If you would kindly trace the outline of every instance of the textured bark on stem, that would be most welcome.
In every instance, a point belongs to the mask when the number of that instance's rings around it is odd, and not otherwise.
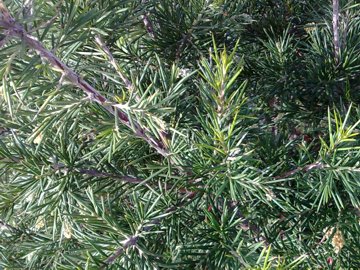
[[[281,179],[286,178],[292,176],[297,173],[300,172],[307,172],[314,169],[321,169],[327,167],[326,165],[320,162],[314,162],[314,163],[307,165],[303,167],[299,167],[295,169],[284,173],[279,176],[276,176],[275,179]]]
[[[339,33],[339,0],[333,0],[333,16],[332,20],[333,28],[333,34],[334,52],[335,60],[338,65],[339,61],[340,46]]]
[[[155,34],[152,23],[148,17],[147,14],[144,14],[142,17],[144,25],[146,29],[146,30],[150,36],[151,38],[155,39]],[[147,0],[143,0],[142,3],[145,4],[147,3]]]
[[[114,261],[130,247],[136,245],[138,240],[138,236],[132,236],[123,242],[123,246],[117,249],[114,253],[114,254],[107,258],[105,262],[107,264],[105,265],[110,265],[114,263]]]
[[[15,37],[20,39],[30,48],[36,51],[42,59],[46,60],[56,71],[60,72],[65,79],[75,86],[79,88],[88,95],[90,100],[99,104],[105,109],[116,117],[118,117],[121,123],[133,130],[136,136],[144,140],[160,154],[165,157],[169,155],[169,152],[162,141],[149,135],[147,131],[136,122],[134,120],[131,122],[126,113],[119,108],[115,109],[116,105],[112,103],[103,96],[92,86],[80,76],[67,66],[51,52],[44,47],[35,37],[26,32],[23,26],[15,21],[13,17],[11,16],[1,0],[0,1],[0,26],[4,31],[7,37]]]

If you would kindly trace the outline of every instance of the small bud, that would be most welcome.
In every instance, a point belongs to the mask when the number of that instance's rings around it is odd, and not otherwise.
[[[63,228],[63,234],[65,238],[70,239],[72,236],[72,229],[69,223],[65,221]]]
[[[272,190],[268,189],[266,194],[265,195],[267,200],[270,201],[274,200],[276,197],[276,196]]]
[[[40,218],[39,216],[34,227],[37,231],[43,228],[45,225],[44,217],[40,216]]]
[[[341,231],[338,228],[335,234],[332,239],[332,244],[334,248],[335,253],[338,254],[341,250],[343,247],[345,243],[345,241]]]
[[[316,30],[316,25],[313,21],[312,23],[307,24],[305,28],[304,29],[308,34],[315,30]]]
[[[43,137],[42,133],[39,133],[36,137],[33,142],[35,143],[33,144],[40,144],[40,142],[41,142]]]

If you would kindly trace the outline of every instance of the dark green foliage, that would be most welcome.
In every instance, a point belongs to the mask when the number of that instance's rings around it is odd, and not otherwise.
[[[7,38],[0,51],[0,267],[9,269],[360,269],[360,146],[359,142],[360,44],[360,5],[355,1],[342,1],[340,27],[341,47],[338,61],[334,55],[331,2],[327,1],[278,1],[202,0],[172,1],[108,0],[34,1],[33,14],[27,14],[22,1],[4,1],[14,18],[60,60],[88,82],[107,100],[101,103],[71,83],[69,77],[34,50],[28,43],[0,27],[0,39]],[[130,124],[124,125],[124,116]]]

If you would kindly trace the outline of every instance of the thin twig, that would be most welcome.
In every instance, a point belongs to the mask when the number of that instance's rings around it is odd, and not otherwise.
[[[138,240],[138,236],[131,236],[131,237],[127,239],[123,242],[123,246],[117,249],[114,254],[109,257],[105,260],[106,265],[110,265],[114,263],[114,261],[130,247],[136,245]]]
[[[25,21],[28,21],[27,30],[30,31],[31,31],[32,27],[33,27],[33,23],[31,22],[34,12],[34,0],[25,0],[24,4],[23,5],[23,19],[24,17]]]
[[[252,222],[248,219],[245,216],[240,209],[238,209],[239,202],[235,201],[228,201],[227,204],[228,208],[232,211],[236,211],[236,217],[241,219],[241,223],[240,226],[242,230],[246,231],[250,231],[255,234],[257,235],[257,239],[254,240],[258,241],[263,241],[264,245],[267,246],[270,244],[266,236],[262,236],[260,235],[261,231],[260,227]],[[221,198],[219,198],[220,203],[223,204],[224,200]]]
[[[188,34],[182,34],[182,38],[178,43],[179,45],[176,50],[176,59],[180,59],[181,54],[187,42],[190,37],[190,36],[189,32]]]
[[[51,166],[55,173],[56,172],[62,172],[66,173],[73,172],[78,173],[83,175],[87,175],[93,177],[99,177],[117,179],[125,182],[132,183],[140,183],[144,182],[144,180],[136,177],[125,175],[120,175],[104,172],[99,171],[94,169],[76,168],[71,168],[71,169],[65,166],[64,164],[60,163],[53,163]],[[0,162],[4,164],[7,163],[21,163],[22,159],[16,157],[12,157],[10,158],[0,159]],[[46,166],[49,164],[39,164],[39,166]]]
[[[14,231],[20,231],[20,230],[9,224],[2,220],[0,220],[0,226],[2,226],[9,230]]]
[[[1,22],[4,21],[9,21],[13,20],[13,19],[10,14],[8,10],[4,4],[2,0],[0,0],[0,26],[2,26]]]
[[[64,0],[60,0],[56,6],[55,9],[55,15],[51,18],[34,29],[31,30],[30,33],[35,32],[39,30],[47,27],[55,22],[55,21],[59,16],[61,6]]]
[[[299,172],[307,172],[314,169],[319,169],[327,167],[328,166],[320,162],[314,162],[314,163],[307,165],[303,167],[299,167],[290,171],[284,173],[280,175],[275,177],[275,179],[280,179],[289,177]]]
[[[160,218],[156,218],[152,220],[144,226],[135,234],[129,237],[125,240],[123,241],[123,245],[117,249],[114,253],[105,260],[105,265],[109,265],[113,264],[116,259],[120,256],[129,248],[133,246],[136,246],[138,240],[142,232],[146,232],[150,231],[153,226],[159,224],[159,222],[167,216],[174,213],[180,208],[193,199],[196,194],[196,192],[189,192],[177,205],[170,207],[163,212],[167,215],[164,215]]]
[[[8,40],[8,38],[5,34],[2,38],[1,36],[0,43],[0,48],[1,48],[5,45]]]
[[[126,113],[120,109],[116,109],[112,103],[98,92],[97,90],[86,81],[67,66],[51,52],[44,47],[42,43],[38,41],[35,37],[27,33],[21,24],[17,23],[12,16],[11,17],[1,0],[0,1],[0,27],[4,28],[7,32],[7,35],[11,37],[15,37],[20,39],[29,47],[33,49],[57,71],[61,73],[70,83],[79,88],[88,95],[90,100],[99,104],[110,113],[119,118],[120,122],[133,130],[136,136],[144,140],[160,154],[166,157],[170,154],[164,143],[160,140],[148,134],[148,130],[140,126],[134,119],[130,120]]]
[[[122,71],[120,66],[115,59],[109,49],[103,41],[99,35],[98,34],[95,38],[96,43],[98,44],[108,59],[110,63],[113,67],[123,82],[126,88],[127,88],[131,95],[135,89],[134,88],[133,84],[131,82]],[[135,95],[135,98],[138,102],[140,99],[141,98],[137,95]]]
[[[135,177],[129,176],[125,176],[127,175],[122,176],[114,174],[104,172],[100,172],[96,170],[92,169],[75,169],[75,171],[81,174],[88,175],[94,177],[101,177],[117,179],[121,180],[125,182],[134,183],[140,183],[144,181],[144,180]]]
[[[147,14],[143,14],[145,15],[142,15],[143,22],[146,29],[151,38],[155,39],[156,38],[155,33],[153,27],[153,25],[151,21],[148,17]],[[146,4],[147,2],[147,0],[143,0],[142,3],[142,4]]]
[[[147,15],[146,14],[142,16],[143,18],[143,22],[147,31],[151,38],[155,39],[155,35],[152,24]]]
[[[333,27],[333,36],[334,48],[334,52],[335,60],[338,65],[339,61],[340,45],[339,36],[339,0],[333,0],[333,21],[332,19]]]

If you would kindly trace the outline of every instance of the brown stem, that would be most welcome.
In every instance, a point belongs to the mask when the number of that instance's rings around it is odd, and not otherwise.
[[[275,179],[280,179],[289,177],[299,172],[307,172],[314,169],[325,168],[326,166],[326,165],[320,162],[314,162],[314,163],[307,165],[303,167],[299,167],[295,169],[284,173],[280,175],[275,177]]]
[[[340,46],[339,35],[339,0],[333,0],[333,17],[332,21],[333,27],[333,36],[334,50],[335,60],[338,65],[339,61]]]
[[[125,75],[122,71],[119,65],[113,56],[109,49],[103,41],[99,35],[98,34],[95,38],[96,43],[98,44],[108,59],[110,63],[118,74],[119,76],[130,93],[131,93],[134,91],[134,87],[132,83],[130,81]],[[140,99],[141,98],[137,95],[135,95],[135,98],[138,102]]]
[[[18,229],[2,220],[0,220],[0,226],[2,226],[8,229],[8,230],[15,231],[22,231]]]
[[[129,247],[134,246],[136,245],[138,240],[138,236],[132,236],[125,240],[125,241],[122,247],[118,248],[114,253],[114,254],[110,256],[105,260],[105,264],[108,265],[109,265],[113,264],[115,260],[129,248]]]
[[[99,93],[99,92],[86,81],[67,66],[51,52],[44,47],[35,37],[27,33],[21,24],[17,23],[10,15],[1,0],[0,1],[0,27],[6,30],[7,36],[19,38],[29,47],[35,50],[39,54],[41,58],[46,60],[55,70],[61,72],[62,76],[67,79],[70,83],[79,88],[88,95],[89,99],[99,104],[110,113],[119,118],[120,122],[133,130],[136,136],[144,140],[160,154],[166,157],[170,154],[164,143],[162,141],[147,134],[146,129],[142,128],[139,123],[134,120],[131,122],[126,113],[120,109],[115,109],[116,106]]]
[[[144,25],[148,33],[152,39],[155,39],[156,38],[152,23],[148,17],[147,14],[144,14],[142,17]],[[143,0],[142,3],[142,4],[146,4],[147,2],[147,0]]]
[[[190,36],[189,32],[188,34],[184,34],[181,36],[183,36],[181,40],[178,43],[179,45],[176,50],[176,59],[180,59],[181,54],[186,45],[186,44],[190,37]]]

